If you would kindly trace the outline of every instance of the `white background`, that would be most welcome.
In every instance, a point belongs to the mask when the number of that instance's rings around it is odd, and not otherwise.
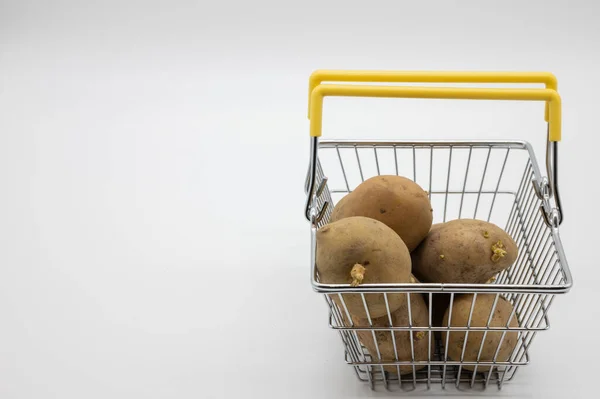
[[[600,48],[599,4],[592,1],[481,2],[477,1],[301,2],[158,2],[145,0],[98,2],[0,2],[0,398],[242,398],[255,397],[342,398],[399,395],[368,390],[344,362],[340,337],[328,328],[326,306],[309,284],[309,225],[303,217],[303,185],[308,157],[307,85],[309,73],[318,68],[429,70],[548,70],[557,75],[564,108],[560,171],[565,217],[561,233],[576,285],[569,294],[556,298],[550,313],[551,330],[538,335],[531,350],[531,360],[502,391],[487,389],[486,396],[529,397],[592,397],[597,384],[598,268],[598,135]],[[327,102],[324,136],[340,138],[510,138],[530,140],[542,162],[545,135],[541,104],[334,100]],[[415,395],[460,395],[456,390],[435,388]]]

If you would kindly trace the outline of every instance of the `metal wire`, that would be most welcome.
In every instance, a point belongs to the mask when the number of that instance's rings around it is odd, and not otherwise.
[[[567,292],[571,285],[571,278],[556,226],[549,225],[541,209],[548,204],[539,194],[542,178],[530,145],[522,142],[482,142],[478,141],[422,142],[322,141],[319,145],[313,186],[319,187],[325,179],[324,166],[331,173],[321,194],[314,197],[310,205],[314,215],[323,212],[322,220],[314,220],[311,228],[312,248],[311,270],[314,290],[324,294],[329,311],[329,326],[339,333],[344,349],[344,360],[354,368],[358,379],[369,384],[372,389],[382,386],[386,389],[414,390],[421,383],[427,386],[438,382],[444,389],[448,383],[461,388],[484,389],[492,382],[500,386],[513,378],[519,367],[529,364],[529,350],[536,334],[549,328],[548,313],[555,295]],[[320,283],[315,264],[316,244],[315,231],[327,223],[333,208],[332,194],[340,195],[353,191],[352,182],[359,182],[387,170],[409,177],[428,190],[434,212],[434,223],[464,217],[483,218],[503,228],[518,244],[519,254],[513,265],[499,274],[494,284],[427,284],[358,286],[329,285]],[[468,321],[464,326],[452,325],[452,313],[455,300],[465,293],[473,294]],[[471,323],[477,295],[495,295],[486,325],[475,326]],[[406,292],[408,318],[405,325],[396,324],[387,297],[392,293]],[[387,312],[385,323],[375,322],[368,308],[364,293],[383,293]],[[353,320],[343,299],[346,293],[357,293],[361,295],[367,318],[362,325]],[[429,305],[427,326],[420,325],[413,320],[412,297],[421,295]],[[509,302],[513,309],[505,326],[491,325],[492,317],[501,297]],[[443,296],[448,298],[448,319],[446,325],[440,325],[432,310],[432,303]],[[450,334],[464,334],[464,342],[460,359],[451,359],[448,354]],[[426,359],[417,358],[413,339],[419,331],[427,334],[428,346]],[[465,350],[470,336],[482,337],[475,360],[465,360]],[[507,359],[498,359],[500,350],[509,333],[517,336],[516,344]],[[399,333],[410,336],[410,352],[408,357],[399,357]],[[381,331],[391,336],[393,354],[382,353],[383,348],[377,338]],[[491,359],[482,356],[487,337],[499,337]],[[368,331],[373,340],[375,353],[370,353],[358,338],[361,331]],[[374,157],[361,157],[360,151],[372,150]],[[409,365],[412,372],[405,374],[400,372]],[[386,366],[393,366],[396,372],[389,372]],[[445,332],[445,339],[435,333]],[[518,327],[510,326],[513,318]]]

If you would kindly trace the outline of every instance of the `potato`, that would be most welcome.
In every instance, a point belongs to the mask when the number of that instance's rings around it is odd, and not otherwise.
[[[499,227],[491,223],[479,220],[467,219],[460,219],[438,224],[434,224],[426,238],[412,254],[413,273],[423,281],[433,283],[485,283],[493,276],[499,272],[510,267],[518,257],[518,250],[516,244],[510,236]]]
[[[443,317],[449,306],[451,297],[451,294],[441,293],[435,293],[433,295],[431,308],[432,310],[432,325],[436,327],[443,326]],[[436,338],[441,338],[441,332],[437,330],[434,334]],[[495,282],[495,275],[491,279],[485,282],[489,284]]]
[[[316,260],[316,266],[319,273],[320,282],[328,284],[351,284],[357,286],[361,284],[382,283],[406,283],[410,282],[411,261],[409,252],[401,238],[390,228],[383,223],[367,217],[349,217],[326,225],[319,229],[316,236],[317,243]],[[383,294],[379,293],[364,294],[371,318],[378,317],[388,314]],[[349,312],[358,317],[366,318],[367,314],[360,294],[349,294],[342,295]],[[390,311],[394,311],[406,302],[406,294],[387,294]],[[332,298],[342,308],[340,298],[336,295]]]
[[[483,327],[487,325],[496,295],[492,294],[479,294],[475,300],[470,327]],[[455,296],[452,312],[451,327],[466,327],[474,295],[470,294]],[[506,327],[509,318],[513,310],[511,303],[503,297],[499,295],[489,327]],[[502,331],[488,331],[485,335],[485,341],[478,361],[492,361],[502,337]],[[463,361],[476,361],[484,335],[484,331],[470,331],[466,339],[466,346]],[[448,348],[448,357],[452,360],[457,361],[461,359],[466,333],[465,331],[454,331],[449,333]],[[504,335],[496,361],[504,362],[508,360],[518,341],[518,331],[509,331]],[[518,327],[518,323],[516,313],[510,321],[509,327]],[[481,372],[489,371],[490,366],[478,366],[476,371]],[[448,308],[443,319],[444,325],[448,326],[449,310]],[[442,344],[446,342],[446,332],[442,332]],[[473,371],[475,366],[464,365],[465,369]]]
[[[393,175],[380,175],[366,180],[339,201],[332,211],[331,222],[354,216],[363,216],[378,220],[392,228],[402,239],[410,251],[414,250],[427,235],[432,223],[432,208],[427,194],[421,187],[411,180],[404,177]]]
[[[374,362],[380,361],[377,350],[381,356],[382,362],[392,362],[396,361],[391,331],[375,331],[377,345],[373,339],[372,331],[357,331],[358,338],[368,350],[372,357]],[[410,298],[413,326],[428,327],[428,309],[423,298],[420,294],[411,294]],[[429,336],[427,331],[413,331],[412,338],[415,361],[428,361]],[[411,361],[411,335],[409,331],[395,331],[394,335],[398,358],[398,361]],[[409,326],[407,300],[402,307],[391,313],[393,326],[398,327]],[[390,327],[389,319],[387,315],[372,320],[374,327]],[[368,319],[353,317],[354,326],[369,327]],[[400,374],[412,373],[413,365],[404,365],[400,367]],[[383,369],[392,373],[397,373],[397,366],[387,365]],[[435,339],[431,338],[431,355],[433,359]],[[415,370],[424,369],[425,365],[415,366]]]

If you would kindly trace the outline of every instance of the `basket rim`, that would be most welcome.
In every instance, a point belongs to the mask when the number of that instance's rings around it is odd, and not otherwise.
[[[426,147],[437,146],[491,146],[509,146],[512,148],[517,148],[530,150],[533,154],[533,147],[527,140],[495,140],[473,139],[456,139],[452,140],[442,139],[414,139],[408,140],[404,139],[400,140],[376,139],[333,139],[319,139],[319,147],[325,148],[329,148],[336,145],[346,145],[352,148],[354,145],[381,146],[387,146],[414,145]]]

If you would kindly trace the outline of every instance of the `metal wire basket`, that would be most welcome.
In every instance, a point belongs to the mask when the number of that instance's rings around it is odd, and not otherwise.
[[[310,105],[311,137],[310,162],[305,188],[307,199],[305,212],[311,226],[311,275],[313,290],[324,295],[329,311],[329,326],[338,332],[343,343],[345,360],[353,367],[359,380],[369,383],[372,389],[382,385],[387,389],[413,389],[419,384],[453,383],[459,386],[486,388],[491,381],[501,388],[503,383],[513,378],[518,368],[529,363],[529,350],[538,331],[549,330],[548,312],[555,296],[570,291],[572,280],[559,235],[559,226],[563,219],[557,181],[557,143],[560,139],[560,102],[554,76],[546,73],[506,73],[317,71],[310,78]],[[511,267],[503,271],[489,284],[426,283],[386,284],[365,284],[355,287],[348,284],[325,284],[320,282],[316,262],[316,230],[328,222],[334,204],[368,177],[384,174],[407,176],[428,191],[434,214],[434,223],[461,218],[474,218],[489,221],[503,228],[519,246],[519,256]],[[522,141],[358,141],[320,140],[323,97],[331,96],[390,97],[545,101],[548,125],[547,176],[542,175],[530,144]],[[403,82],[544,83],[547,89],[492,89],[349,85],[323,84],[323,81]],[[445,325],[432,319],[432,303],[446,301],[451,314],[457,297],[472,293],[471,307],[467,325],[462,327],[451,326],[451,317]],[[365,293],[384,293],[389,326],[374,325],[365,298]],[[407,298],[408,323],[394,325],[387,299],[391,293],[404,293]],[[489,318],[485,326],[471,326],[474,303],[483,295],[494,297]],[[355,324],[346,306],[344,294],[361,294],[368,321],[361,325]],[[415,295],[423,295],[429,310],[427,325],[413,325],[411,297]],[[500,298],[510,301],[513,310],[505,326],[490,326],[490,320]],[[460,360],[448,357],[448,338],[453,334],[464,334],[464,345]],[[376,334],[389,334],[394,347],[395,359],[382,359]],[[497,360],[499,348],[508,334],[516,335],[517,342],[507,361]],[[396,334],[410,334],[410,355],[399,359],[396,348]],[[497,342],[493,359],[484,362],[480,357],[487,338],[494,336]],[[416,358],[413,341],[417,336],[428,340],[427,358]],[[476,361],[465,361],[464,356],[469,338],[480,344]],[[358,337],[366,333],[372,335],[376,353],[370,353]]]

